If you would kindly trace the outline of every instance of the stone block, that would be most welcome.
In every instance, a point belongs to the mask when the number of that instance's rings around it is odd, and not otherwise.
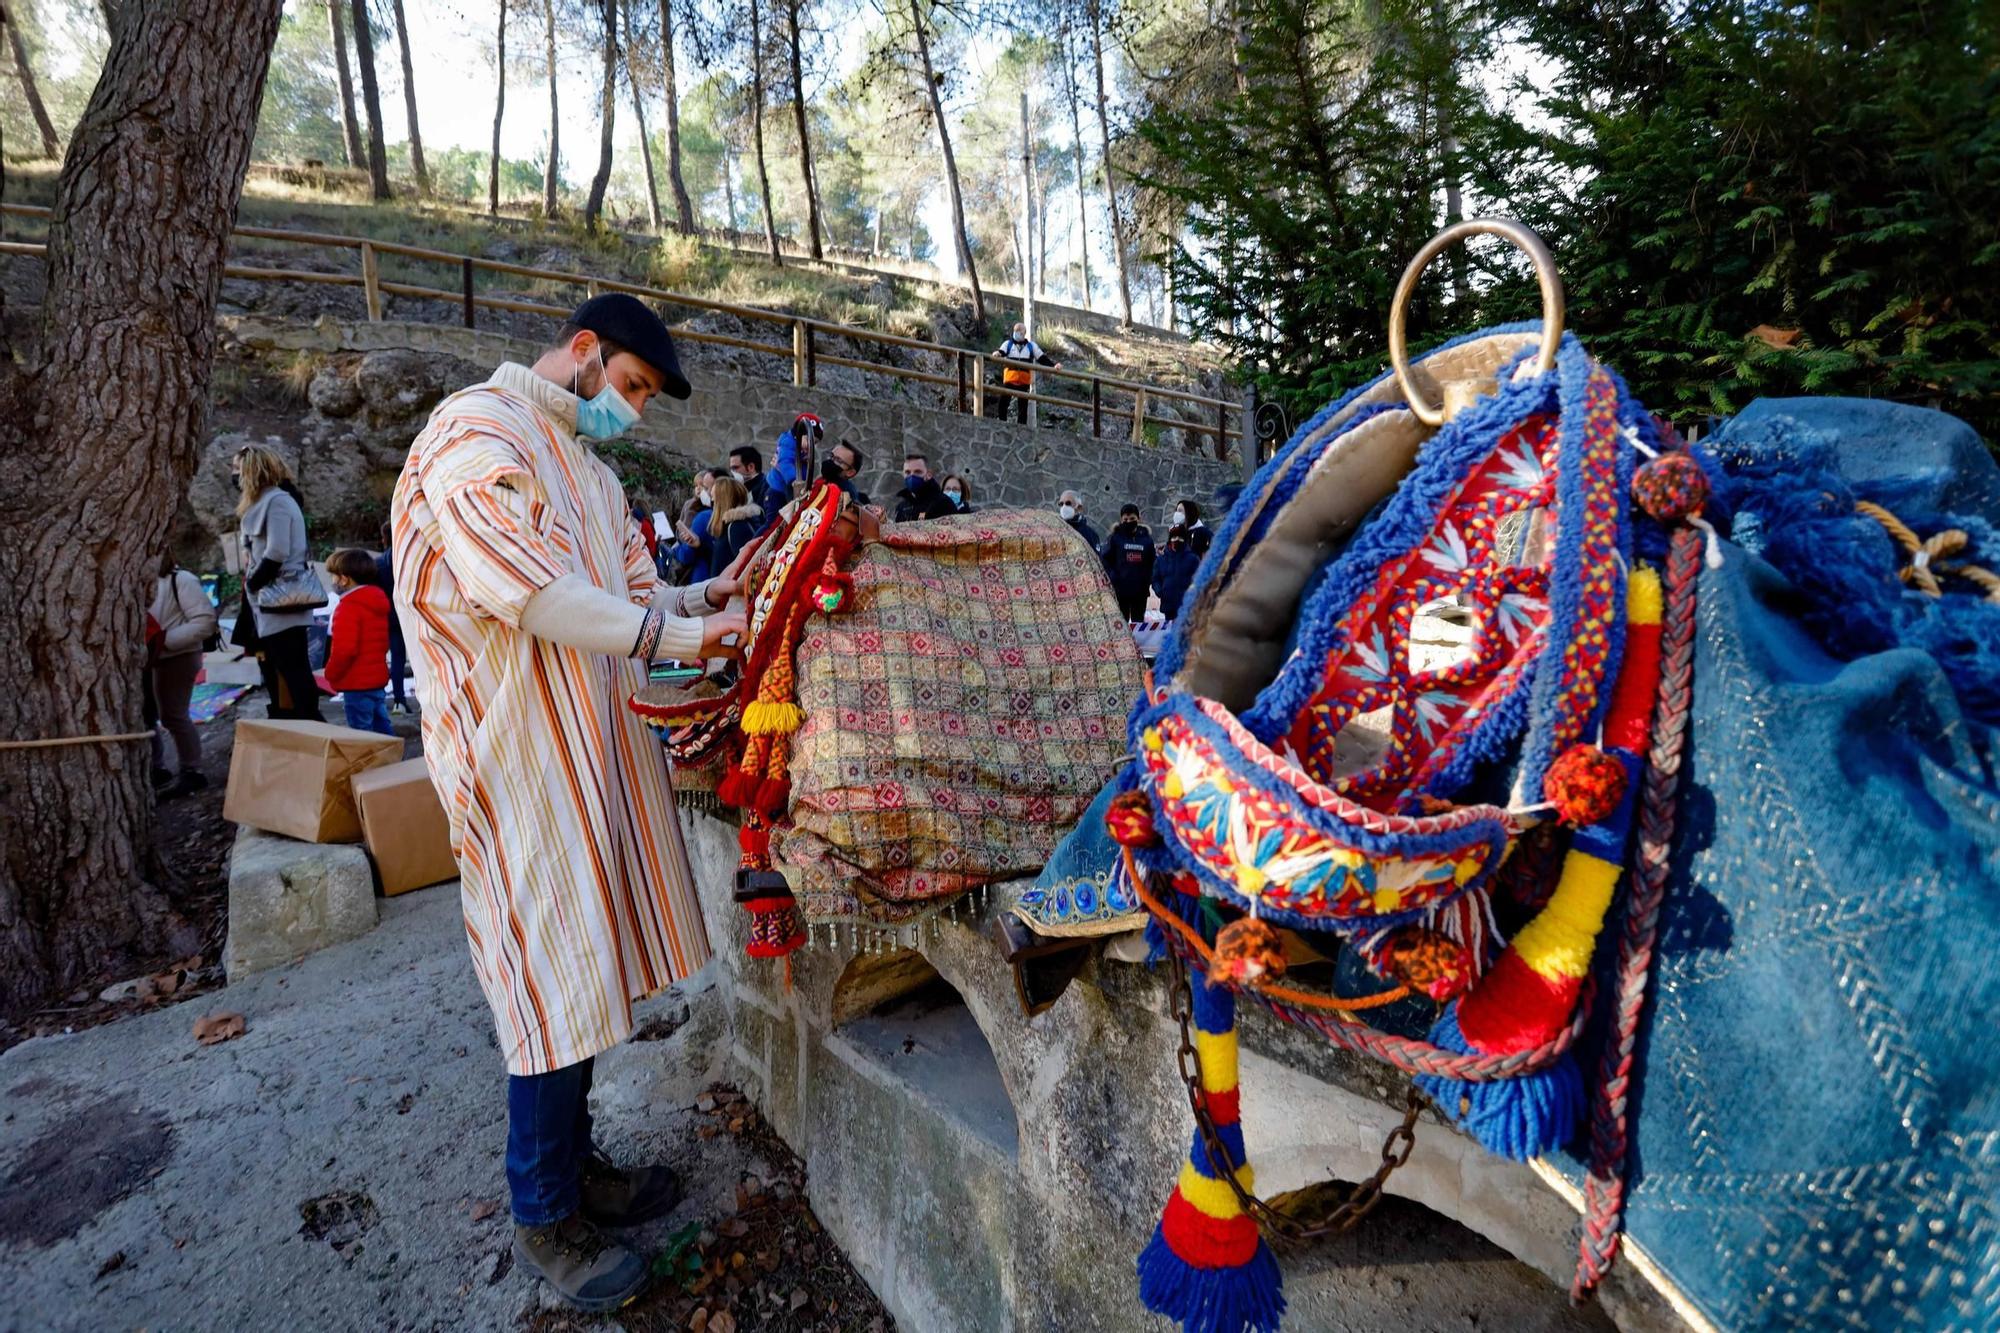
[[[358,845],[309,843],[242,827],[231,854],[228,878],[228,929],[223,961],[229,979],[289,963],[304,955],[367,933],[378,923],[372,869],[366,851]]]

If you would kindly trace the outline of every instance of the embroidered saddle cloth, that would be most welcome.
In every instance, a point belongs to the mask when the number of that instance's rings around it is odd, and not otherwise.
[[[790,821],[774,830],[772,849],[794,875],[802,913],[809,922],[891,925],[921,916],[974,887],[1039,870],[1125,756],[1124,720],[1143,683],[1143,667],[1094,553],[1056,515],[1030,511],[994,512],[885,527],[882,541],[865,545],[849,567],[851,598],[838,615],[810,617],[796,651],[797,697],[806,719],[792,738]]]

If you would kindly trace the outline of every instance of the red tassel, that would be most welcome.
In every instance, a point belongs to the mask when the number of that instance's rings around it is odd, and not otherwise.
[[[1176,1189],[1170,1196],[1161,1220],[1161,1230],[1177,1256],[1192,1267],[1208,1269],[1236,1268],[1249,1263],[1256,1251],[1260,1239],[1256,1221],[1244,1213],[1225,1219],[1211,1217],[1194,1208]]]
[[[755,820],[744,823],[739,830],[738,840],[739,846],[746,858],[762,862],[768,860],[770,835],[768,827]]]
[[[766,778],[758,784],[755,795],[755,805],[758,810],[774,818],[780,818],[785,814],[790,800],[791,788],[789,777]]]
[[[1467,1043],[1482,1054],[1497,1055],[1531,1049],[1554,1038],[1571,1021],[1582,978],[1551,980],[1537,972],[1510,949],[1490,968],[1480,984],[1459,1001],[1458,1026]]]
[[[1628,623],[1624,660],[1605,722],[1604,745],[1611,749],[1620,749],[1643,756],[1649,749],[1649,726],[1660,670],[1661,646],[1661,625]]]

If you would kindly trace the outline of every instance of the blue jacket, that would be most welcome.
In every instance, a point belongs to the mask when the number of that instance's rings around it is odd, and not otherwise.
[[[1168,545],[1160,550],[1155,561],[1151,587],[1160,597],[1162,613],[1168,621],[1176,620],[1185,595],[1202,557],[1185,544],[1176,548],[1170,540]]]
[[[689,525],[690,529],[701,542],[699,548],[678,541],[672,549],[673,560],[689,569],[689,582],[698,582],[709,577],[711,547],[708,537],[712,509],[702,508],[694,516]]]

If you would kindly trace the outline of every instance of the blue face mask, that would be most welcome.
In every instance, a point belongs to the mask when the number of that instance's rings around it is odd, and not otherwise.
[[[640,413],[620,392],[609,383],[607,371],[604,385],[594,397],[578,402],[576,430],[579,436],[600,441],[616,438],[631,429],[639,421]],[[601,344],[597,348],[600,371],[605,372]]]

